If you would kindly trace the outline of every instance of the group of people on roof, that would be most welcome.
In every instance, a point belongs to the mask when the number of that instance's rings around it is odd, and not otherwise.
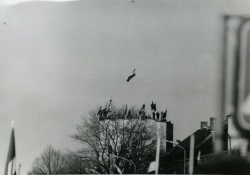
[[[142,107],[139,112],[134,115],[131,114],[131,110],[127,110],[127,104],[125,110],[123,113],[109,114],[111,111],[111,109],[112,97],[111,97],[109,105],[105,106],[105,108],[100,107],[98,112],[97,115],[98,116],[100,120],[107,119],[139,119],[143,120],[147,119],[151,119],[159,121],[166,121],[167,115],[167,108],[163,113],[163,110],[160,114],[157,110],[156,112],[156,103],[152,102],[151,106],[152,116],[150,115],[146,115],[145,108],[145,101],[144,103],[142,106]]]

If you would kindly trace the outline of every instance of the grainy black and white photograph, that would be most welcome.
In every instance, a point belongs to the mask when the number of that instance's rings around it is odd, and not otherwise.
[[[4,175],[72,174],[250,174],[250,56],[250,0],[74,0],[0,0],[0,173]]]

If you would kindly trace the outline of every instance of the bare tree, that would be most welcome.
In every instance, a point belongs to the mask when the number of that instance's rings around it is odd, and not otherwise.
[[[69,153],[65,155],[66,161],[64,168],[64,169],[63,173],[66,174],[88,174],[86,170],[86,168],[88,169],[91,165],[91,163],[89,162],[83,162],[81,158],[82,157],[77,156],[74,152],[69,152]]]
[[[32,170],[28,173],[31,174],[58,174],[63,173],[66,161],[65,156],[61,151],[57,150],[56,150],[50,145],[46,147],[44,151],[41,155],[40,157],[36,158],[32,165]]]
[[[152,142],[155,135],[155,122],[152,120],[143,120],[138,118],[146,118],[138,116],[138,110],[131,108],[128,113],[124,107],[118,109],[112,106],[112,110],[107,114],[106,119],[100,120],[100,116],[97,115],[98,111],[90,111],[90,118],[83,118],[83,123],[76,126],[77,133],[71,137],[81,142],[85,145],[87,145],[87,148],[77,152],[84,162],[85,161],[92,162],[100,168],[101,173],[118,173],[116,167],[117,167],[124,173],[133,173],[136,167],[138,173],[143,173],[145,170],[145,164],[149,165],[148,164],[150,160],[148,159],[153,159],[155,153],[152,148],[154,148]],[[130,118],[127,120],[124,118]]]

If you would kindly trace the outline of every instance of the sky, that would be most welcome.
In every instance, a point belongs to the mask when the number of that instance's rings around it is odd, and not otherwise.
[[[17,165],[22,164],[21,174],[26,174],[31,168],[32,162],[42,153],[46,146],[50,144],[57,149],[64,151],[68,149],[75,150],[83,146],[71,139],[70,135],[76,132],[75,125],[81,122],[83,117],[87,117],[90,111],[106,104],[112,96],[114,104],[118,107],[126,104],[140,108],[142,104],[146,102],[146,110],[149,114],[151,101],[156,101],[158,111],[168,110],[168,118],[174,125],[174,139],[183,139],[199,128],[201,121],[209,121],[210,117],[219,117],[221,67],[220,63],[222,48],[222,14],[240,14],[249,15],[250,1],[246,0],[211,0],[207,1],[191,0],[133,0],[85,0],[83,1],[59,2],[25,2],[12,5],[0,5],[0,114],[1,118],[0,127],[0,172],[4,171],[11,130],[11,120],[14,120],[16,144]],[[126,79],[136,67],[136,76],[128,83]]]

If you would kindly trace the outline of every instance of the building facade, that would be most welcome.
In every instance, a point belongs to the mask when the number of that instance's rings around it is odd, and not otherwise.
[[[178,143],[178,144],[185,149],[183,149],[178,146],[175,146],[166,152],[166,154],[160,157],[159,169],[159,173],[168,174],[175,174],[173,173],[182,174],[184,171],[184,167],[186,172],[188,172],[189,159],[190,155],[190,145],[191,135],[194,135],[194,168],[196,168],[203,161],[209,156],[213,154],[214,153],[215,133],[216,122],[216,118],[212,117],[210,119],[210,124],[209,126],[207,121],[201,121],[200,126],[200,128],[193,133],[182,141]],[[224,137],[222,142],[226,143],[223,149],[223,151],[228,151],[228,143],[229,137]],[[223,127],[224,132],[228,133],[228,126],[227,122],[225,123],[224,124],[224,129]],[[185,168],[184,166],[184,160],[185,162]]]

